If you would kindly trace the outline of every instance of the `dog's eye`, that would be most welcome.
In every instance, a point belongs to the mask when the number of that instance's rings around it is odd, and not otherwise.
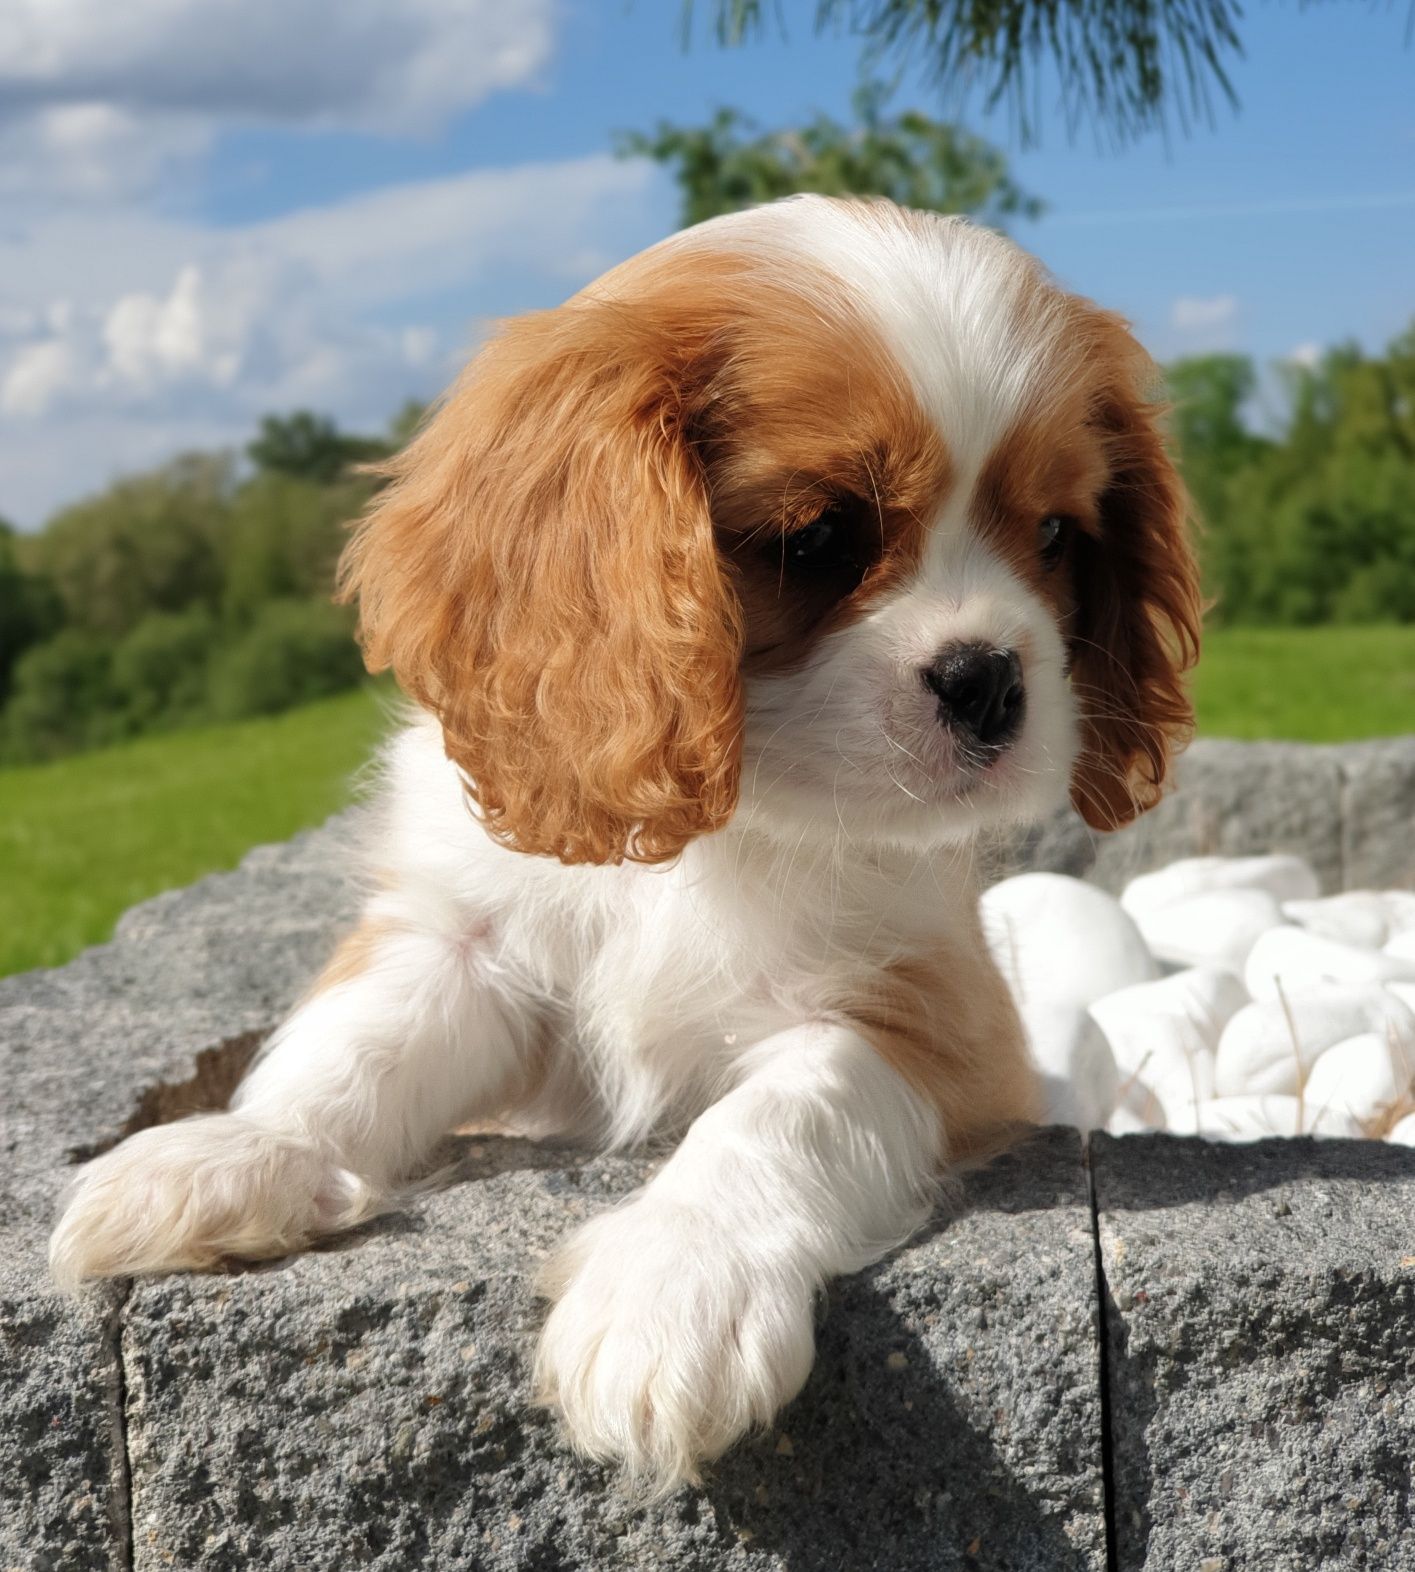
[[[1039,554],[1043,568],[1048,572],[1056,567],[1064,555],[1073,526],[1073,520],[1061,515],[1049,515],[1039,523]]]
[[[843,502],[829,507],[814,519],[789,533],[784,539],[781,549],[788,567],[813,575],[835,576],[849,573],[860,579],[868,565],[861,547],[858,510]]]

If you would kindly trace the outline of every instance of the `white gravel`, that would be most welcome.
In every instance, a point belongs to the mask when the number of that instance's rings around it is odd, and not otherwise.
[[[1036,873],[1005,880],[986,892],[982,903],[985,935],[1018,1004],[1056,1121],[1119,1134],[1158,1129],[1228,1141],[1306,1134],[1324,1137],[1376,1137],[1415,1146],[1415,892],[1359,890],[1322,898],[1314,870],[1299,857],[1189,858],[1133,880],[1118,901],[1095,887],[1060,875]]]

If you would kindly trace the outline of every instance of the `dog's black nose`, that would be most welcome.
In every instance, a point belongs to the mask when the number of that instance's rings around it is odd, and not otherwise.
[[[1001,750],[1016,732],[1022,719],[1025,698],[1021,662],[1016,652],[977,644],[956,644],[945,647],[935,661],[922,672],[924,684],[937,696],[940,722],[970,736],[989,750]]]

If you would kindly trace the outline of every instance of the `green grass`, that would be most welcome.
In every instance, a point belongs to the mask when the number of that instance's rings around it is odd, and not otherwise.
[[[0,771],[0,973],[62,963],[86,945],[107,939],[118,916],[138,900],[235,864],[251,846],[282,839],[322,819],[350,799],[350,781],[386,726],[386,703],[374,690],[363,690],[268,719],[164,735],[42,766]],[[1195,684],[1201,735],[1334,741],[1415,731],[1415,628],[1333,628],[1309,630],[1222,630],[1209,634]]]
[[[1207,633],[1193,684],[1201,736],[1334,742],[1415,732],[1415,626],[1394,627],[1335,626],[1306,629],[1224,629]]]
[[[387,726],[383,695],[367,688],[266,719],[165,734],[43,765],[0,771],[0,974],[61,963],[88,945],[108,939],[118,915],[143,898],[236,864],[251,846],[283,839],[323,819],[351,799],[350,780]]]

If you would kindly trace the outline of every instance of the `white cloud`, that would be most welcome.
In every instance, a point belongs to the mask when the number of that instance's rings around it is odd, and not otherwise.
[[[56,104],[0,119],[0,195],[25,197],[51,206],[57,201],[113,201],[151,190],[162,177],[179,167],[194,165],[210,144],[213,129],[189,117],[138,114],[114,105],[96,102]]]
[[[192,174],[221,131],[240,125],[426,135],[500,89],[533,84],[552,55],[559,0],[302,0],[292,18],[290,0],[0,0],[0,195],[24,198],[43,209],[74,201],[118,201],[172,186],[174,176]]]
[[[429,135],[500,89],[533,86],[551,58],[563,0],[60,0],[57,0],[0,0],[0,513],[34,523],[59,502],[184,445],[244,442],[258,413],[305,404],[352,425],[380,424],[402,399],[437,392],[462,356],[474,322],[492,313],[551,303],[660,232],[668,207],[663,177],[602,155],[559,163],[483,170],[376,190],[265,221],[218,226],[195,220],[206,156],[225,131],[255,124],[291,134],[345,130],[381,135]]]
[[[1185,296],[1177,298],[1171,306],[1170,325],[1178,332],[1209,335],[1232,326],[1237,316],[1239,303],[1232,294],[1224,294],[1208,298]]]
[[[498,89],[531,81],[551,56],[556,0],[302,0],[293,8],[286,0],[8,0],[0,10],[0,100],[13,112],[56,105],[106,105],[129,110],[392,131],[427,131]]]
[[[58,502],[145,461],[154,444],[133,432],[163,432],[169,445],[246,441],[258,413],[312,406],[355,426],[381,424],[402,399],[438,392],[465,352],[474,321],[486,313],[488,292],[514,279],[512,308],[551,303],[654,235],[661,177],[649,166],[599,155],[561,163],[474,172],[364,194],[262,223],[217,229],[133,211],[70,209],[0,234],[0,512],[34,523]]]
[[[1309,370],[1317,367],[1323,358],[1324,350],[1322,345],[1314,341],[1306,341],[1294,347],[1285,358],[1290,363]]]

